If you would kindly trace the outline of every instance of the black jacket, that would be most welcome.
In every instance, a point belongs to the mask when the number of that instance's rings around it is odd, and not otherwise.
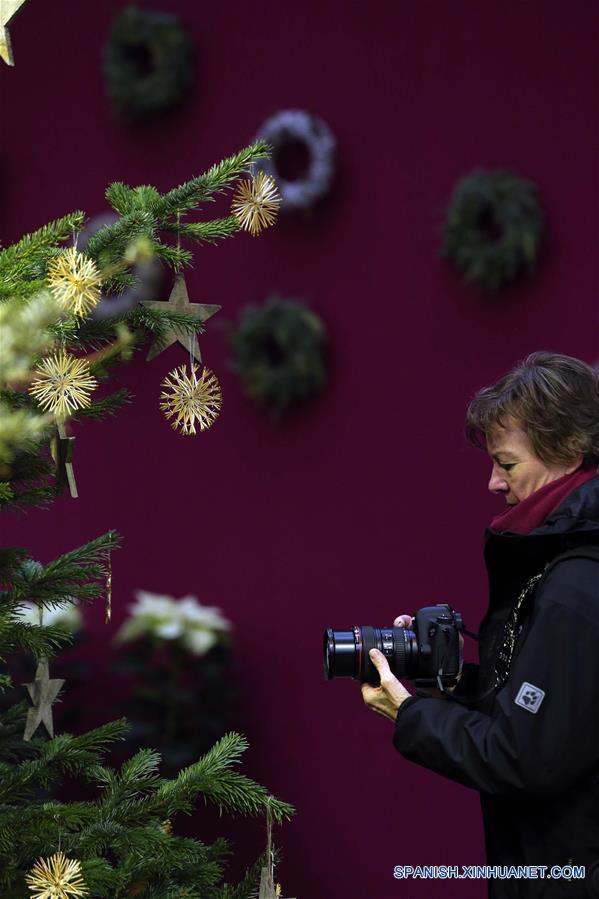
[[[594,477],[571,493],[543,525],[527,535],[486,532],[485,557],[490,586],[489,607],[479,629],[480,666],[467,666],[455,694],[466,705],[448,698],[412,697],[402,704],[396,720],[394,745],[405,757],[481,793],[488,865],[585,865],[586,880],[489,880],[489,895],[495,899],[506,897],[599,897],[599,561],[582,557],[552,561],[570,549],[599,545],[599,477]],[[513,655],[504,670],[504,685],[494,686],[510,613],[531,577],[543,574],[531,589],[529,614],[517,623]]]

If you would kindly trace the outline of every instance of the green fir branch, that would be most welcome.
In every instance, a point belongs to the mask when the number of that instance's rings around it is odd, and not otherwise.
[[[174,781],[163,783],[156,796],[158,806],[163,805],[168,818],[177,811],[189,811],[192,798],[198,793],[203,793],[205,797],[216,803],[221,810],[226,809],[231,812],[239,811],[245,814],[255,815],[264,814],[269,807],[274,820],[281,823],[284,818],[290,818],[294,811],[291,805],[272,798],[264,788],[248,778],[230,770],[231,766],[238,763],[241,756],[248,746],[246,739],[241,735],[231,732],[222,737],[198,762],[181,771]]]
[[[52,222],[25,236],[16,243],[0,251],[0,287],[3,295],[9,296],[11,288],[15,289],[21,280],[34,278],[43,278],[48,257],[55,249],[57,245],[72,237],[81,230],[85,222],[85,213],[77,211]]]
[[[132,313],[129,322],[132,327],[142,327],[159,337],[165,335],[168,330],[173,328],[181,332],[190,334],[203,333],[205,327],[192,316],[166,309],[159,309],[141,303]]]
[[[120,537],[116,531],[110,531],[105,534],[43,566],[38,563],[22,566],[7,597],[13,604],[25,600],[51,608],[72,602],[74,596],[83,603],[100,595],[104,589],[104,584],[96,583],[100,579],[105,579],[108,573],[107,564],[109,553],[120,547]]]
[[[169,223],[161,228],[164,231],[177,233],[181,237],[200,242],[215,243],[219,240],[231,236],[240,230],[240,226],[238,221],[233,215],[225,218],[210,220],[206,222],[192,223]]]
[[[154,237],[155,223],[154,217],[149,211],[141,210],[134,210],[115,222],[105,225],[90,238],[86,247],[86,254],[96,260],[102,268],[103,256],[108,256],[104,264],[108,264],[117,258],[124,256],[127,246],[137,237],[146,236],[152,239]]]
[[[248,172],[255,161],[270,155],[271,148],[264,140],[258,140],[248,147],[212,166],[206,173],[179,186],[166,193],[162,198],[156,209],[157,214],[162,216],[165,220],[174,216],[185,213],[210,200],[215,193],[221,192],[228,187],[235,178],[244,173]]]
[[[131,402],[131,393],[125,388],[123,388],[101,399],[91,403],[87,408],[77,411],[77,419],[83,418],[87,418],[99,421],[103,420],[110,416],[115,415],[118,411]]]

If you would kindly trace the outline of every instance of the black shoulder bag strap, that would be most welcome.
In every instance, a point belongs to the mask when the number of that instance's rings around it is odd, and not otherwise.
[[[487,690],[479,700],[500,689],[507,680],[517,642],[523,622],[529,617],[532,611],[536,589],[540,581],[559,563],[570,559],[581,558],[593,560],[599,563],[599,544],[581,546],[565,551],[557,556],[545,566],[544,570],[530,578],[523,587],[505,624],[503,637],[500,645],[495,668],[495,677],[493,685]],[[447,691],[443,690],[447,697],[461,704],[467,704]]]
[[[518,598],[505,624],[503,637],[496,662],[494,689],[498,689],[506,682],[518,639],[524,622],[532,613],[534,598],[538,585],[556,565],[566,560],[578,558],[590,559],[599,562],[599,545],[585,545],[562,552],[546,565],[543,571],[528,580]]]

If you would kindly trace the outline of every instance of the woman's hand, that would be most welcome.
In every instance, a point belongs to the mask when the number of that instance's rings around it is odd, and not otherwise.
[[[370,649],[369,657],[379,673],[380,681],[380,687],[374,687],[368,684],[363,684],[361,689],[365,704],[378,713],[394,721],[401,705],[411,694],[406,690],[398,679],[392,674],[385,656],[378,649]]]

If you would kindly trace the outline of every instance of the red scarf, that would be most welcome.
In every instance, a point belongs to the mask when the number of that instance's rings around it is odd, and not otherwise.
[[[561,504],[566,497],[575,489],[597,475],[597,469],[585,470],[579,469],[545,485],[535,491],[522,501],[510,507],[492,520],[490,527],[495,532],[510,532],[520,534],[527,534],[542,524]]]

